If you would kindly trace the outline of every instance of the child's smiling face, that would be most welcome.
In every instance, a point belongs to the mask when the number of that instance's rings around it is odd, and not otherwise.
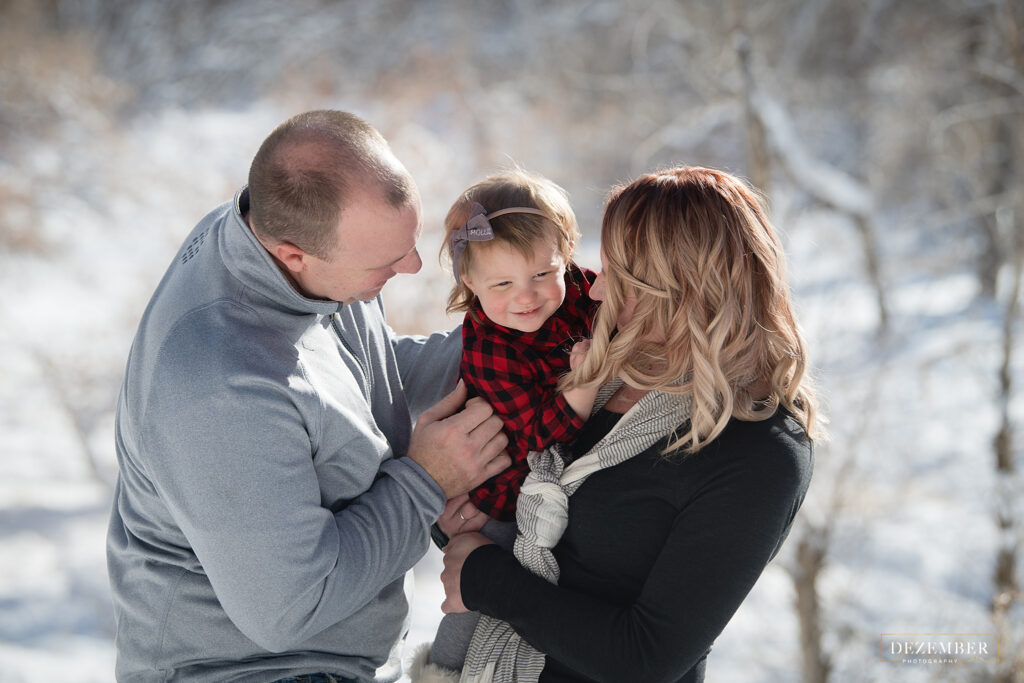
[[[544,242],[536,243],[532,253],[528,258],[507,243],[497,241],[488,243],[475,243],[472,266],[462,279],[466,286],[476,295],[486,316],[497,324],[523,332],[535,332],[560,307],[565,297],[564,273],[567,264],[553,243]]]

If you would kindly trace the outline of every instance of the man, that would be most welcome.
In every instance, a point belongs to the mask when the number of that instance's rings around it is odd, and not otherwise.
[[[290,118],[266,139],[251,164],[248,188],[204,218],[185,241],[145,310],[129,357],[115,424],[120,473],[108,536],[108,563],[117,623],[117,678],[124,681],[270,681],[322,672],[342,681],[394,680],[400,673],[396,657],[408,610],[403,575],[427,550],[430,527],[449,500],[509,466],[500,421],[480,399],[466,403],[462,385],[443,399],[457,375],[460,334],[397,338],[386,325],[378,292],[395,273],[415,273],[422,266],[415,244],[421,230],[420,200],[414,183],[378,132],[353,114],[318,110]]]

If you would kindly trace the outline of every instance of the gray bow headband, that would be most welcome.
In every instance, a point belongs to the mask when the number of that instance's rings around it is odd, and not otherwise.
[[[450,247],[452,258],[453,271],[456,283],[460,283],[459,266],[461,257],[469,241],[491,241],[494,237],[494,232],[489,220],[502,215],[513,213],[526,213],[548,217],[543,211],[528,207],[512,207],[499,210],[489,214],[481,204],[473,202],[468,220],[458,229],[452,232],[450,236]]]

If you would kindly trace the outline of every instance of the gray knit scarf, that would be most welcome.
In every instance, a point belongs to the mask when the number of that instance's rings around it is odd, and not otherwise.
[[[530,472],[522,485],[517,504],[518,535],[514,544],[514,554],[523,566],[552,583],[558,583],[559,568],[552,551],[564,532],[568,519],[568,499],[590,474],[621,463],[642,452],[673,432],[689,419],[690,397],[653,391],[641,398],[589,452],[566,466],[563,458],[564,444],[556,444],[543,451],[529,453]],[[474,632],[460,679],[461,683],[536,683],[545,664],[545,655],[528,644],[505,622],[482,615]],[[621,378],[602,386],[595,402],[595,411],[601,408],[622,384]]]

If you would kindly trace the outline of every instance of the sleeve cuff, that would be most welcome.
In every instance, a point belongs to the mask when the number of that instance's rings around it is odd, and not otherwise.
[[[423,468],[410,458],[402,457],[386,461],[381,465],[381,470],[403,485],[413,498],[430,511],[435,519],[440,516],[446,502],[446,498],[440,486]]]
[[[497,596],[487,596],[488,587],[495,587],[507,597],[507,589],[512,585],[510,580],[515,571],[525,571],[513,554],[503,549],[498,544],[488,544],[480,547],[469,554],[463,565],[460,582],[460,586],[463,602],[467,608],[493,616],[498,616],[494,608]]]
[[[567,426],[574,436],[576,431],[581,430],[587,419],[578,415],[565,398],[563,394],[559,392],[555,399],[555,405],[564,418]]]

